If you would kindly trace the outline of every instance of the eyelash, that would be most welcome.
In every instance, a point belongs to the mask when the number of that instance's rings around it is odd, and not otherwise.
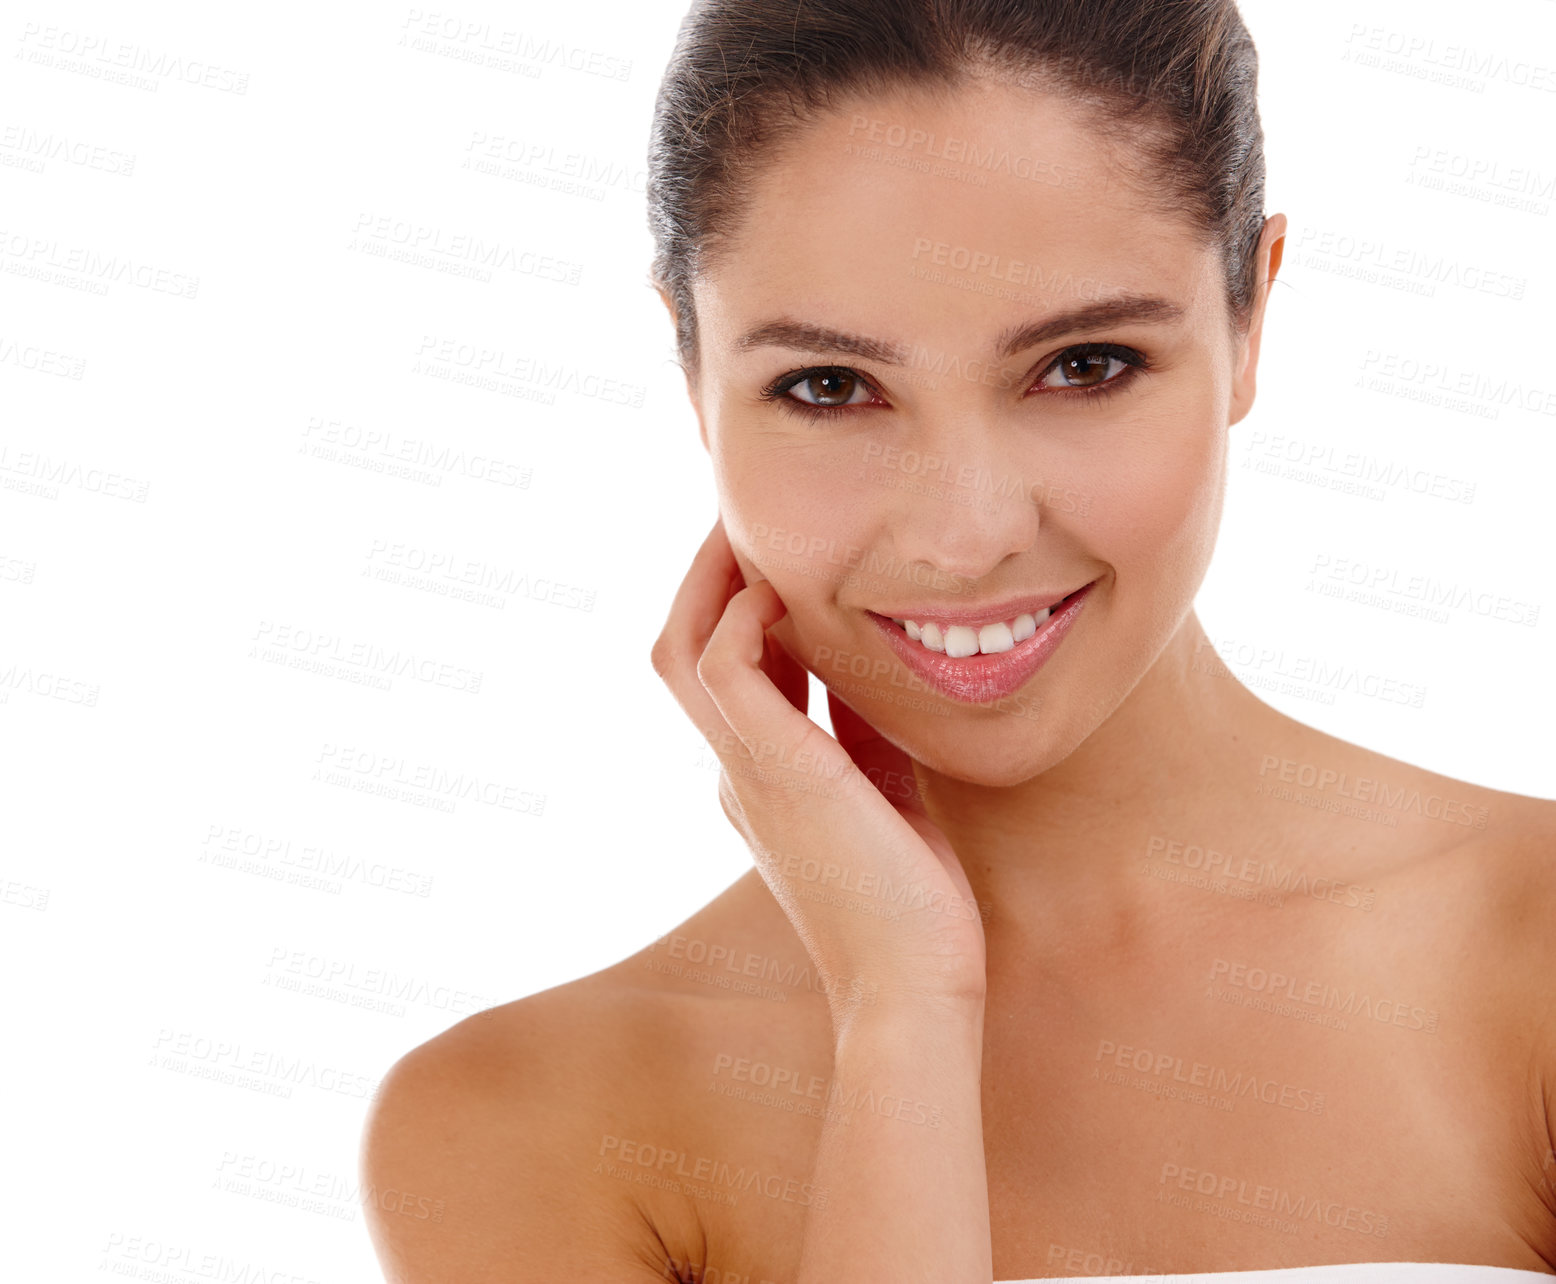
[[[1152,363],[1136,350],[1113,343],[1098,342],[1071,346],[1059,352],[1051,363],[1036,375],[1039,382],[1068,357],[1078,355],[1114,357],[1126,362],[1126,369],[1102,383],[1089,388],[1050,389],[1041,394],[1100,399],[1118,391],[1120,385],[1132,383],[1139,373],[1153,368]],[[870,404],[825,407],[814,405],[786,395],[788,390],[814,376],[836,373],[850,374],[865,384],[875,395],[879,395],[872,382],[851,367],[835,366],[812,366],[784,373],[761,390],[759,395],[764,402],[776,403],[786,410],[813,421],[874,407]]]

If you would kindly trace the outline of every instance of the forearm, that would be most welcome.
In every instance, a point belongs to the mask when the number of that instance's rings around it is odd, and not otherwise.
[[[980,1081],[983,1021],[982,1004],[904,1009],[852,1019],[835,1031],[833,1108],[825,1116],[811,1182],[821,1196],[808,1211],[797,1284],[991,1284],[992,1270],[988,1197],[981,1119]]]

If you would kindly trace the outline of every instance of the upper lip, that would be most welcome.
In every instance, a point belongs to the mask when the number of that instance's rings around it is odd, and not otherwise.
[[[909,619],[917,623],[929,621],[951,625],[977,625],[1011,620],[1024,613],[1033,614],[1053,606],[1080,589],[1034,595],[1027,595],[999,600],[982,607],[914,607],[871,612],[889,619]]]

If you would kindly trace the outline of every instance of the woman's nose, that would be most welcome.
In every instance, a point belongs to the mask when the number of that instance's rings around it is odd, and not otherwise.
[[[886,493],[879,507],[881,530],[896,563],[921,563],[980,587],[1005,559],[1033,548],[1041,525],[1040,509],[1044,485],[1030,457],[1019,458],[995,441],[995,428],[930,438],[926,433],[920,446],[880,449],[866,472]]]

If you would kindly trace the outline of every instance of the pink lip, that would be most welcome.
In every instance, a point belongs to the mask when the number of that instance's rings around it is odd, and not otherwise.
[[[1045,595],[1009,598],[983,607],[920,607],[886,610],[873,613],[892,619],[908,619],[920,623],[931,621],[945,625],[962,625],[975,626],[995,621],[1010,621],[1022,613],[1032,614],[1055,605],[1066,597],[1066,592]]]
[[[1077,618],[1096,581],[1091,582],[1058,608],[1034,634],[1003,653],[955,658],[932,651],[907,637],[904,631],[889,618],[866,611],[900,659],[935,690],[955,700],[981,705],[1008,696],[1023,686],[1050,657]],[[977,617],[987,621],[990,616]]]

